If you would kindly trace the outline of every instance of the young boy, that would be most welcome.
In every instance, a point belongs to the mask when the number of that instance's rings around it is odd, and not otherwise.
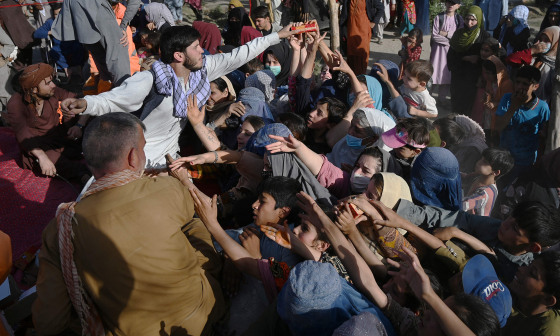
[[[465,198],[463,198],[463,211],[482,216],[489,216],[492,210],[498,194],[498,190],[496,186],[496,180],[510,171],[513,166],[514,162],[512,155],[508,150],[497,148],[487,148],[482,152],[482,156],[477,162],[475,168],[475,174],[478,175],[474,180]]]
[[[265,6],[259,6],[253,10],[252,13],[253,21],[254,19],[256,29],[261,32],[264,37],[272,33],[280,30],[282,28],[275,22],[273,23],[270,16],[269,9]]]
[[[394,172],[408,181],[410,180],[410,173],[413,161],[416,156],[420,154],[430,141],[430,125],[427,119],[419,117],[403,119],[399,120],[394,128],[382,134],[382,139],[385,145],[394,149],[389,152],[396,160],[402,170]]]
[[[426,87],[433,73],[433,66],[428,61],[422,60],[416,60],[406,65],[402,79],[403,83],[399,89],[402,96],[408,106],[408,113],[412,116],[419,116],[429,118],[433,118],[437,117],[438,113],[435,99],[431,96]]]
[[[500,147],[508,149],[514,157],[515,163],[514,167],[506,180],[510,181],[524,172],[536,161],[541,135],[544,137],[546,133],[545,127],[550,115],[550,110],[548,104],[536,97],[535,92],[539,87],[539,83],[541,76],[540,70],[532,66],[524,66],[517,71],[514,83],[514,93],[505,94],[501,100],[496,112],[496,129],[501,133],[500,138]]]
[[[536,257],[530,265],[519,268],[513,281],[509,283],[509,288],[513,296],[513,308],[512,313],[503,330],[503,335],[544,335],[548,336],[555,335],[560,328],[560,253],[556,251],[546,251]]]

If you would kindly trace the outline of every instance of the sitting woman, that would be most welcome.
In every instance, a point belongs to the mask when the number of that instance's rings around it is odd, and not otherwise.
[[[556,26],[551,26],[540,32],[536,43],[530,48],[514,53],[507,57],[506,62],[511,65],[518,67],[525,65],[533,65],[541,71],[541,78],[538,89],[535,92],[538,98],[549,102],[552,94],[553,80],[555,76],[555,64],[558,45],[560,37],[560,27]]]

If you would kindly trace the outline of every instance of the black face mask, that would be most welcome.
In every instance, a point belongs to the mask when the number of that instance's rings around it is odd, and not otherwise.
[[[262,180],[265,180],[273,176],[273,172],[270,170],[266,170],[268,171],[263,170],[261,173]]]

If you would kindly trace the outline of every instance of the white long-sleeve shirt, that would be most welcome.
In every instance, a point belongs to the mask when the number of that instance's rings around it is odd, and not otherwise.
[[[147,160],[145,168],[163,168],[166,164],[164,155],[168,153],[175,157],[179,149],[178,139],[181,131],[187,123],[187,119],[178,118],[173,115],[173,96],[168,96],[163,99],[162,103],[153,110],[143,121],[146,127],[145,137],[146,141],[145,151]],[[139,110],[142,106],[153,85],[153,75],[148,71],[137,73],[123,82],[120,86],[110,91],[84,98],[87,102],[87,107],[83,114],[98,116],[112,112],[133,112]],[[235,70],[256,57],[270,46],[280,42],[277,32],[267,36],[255,39],[233,50],[232,52],[206,56],[206,66],[208,80],[212,81]],[[185,93],[188,89],[188,82],[184,86]]]

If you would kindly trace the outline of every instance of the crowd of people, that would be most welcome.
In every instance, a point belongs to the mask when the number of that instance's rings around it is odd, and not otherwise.
[[[52,221],[45,227],[38,256],[37,298],[33,304],[33,327],[39,335],[374,335],[560,335],[560,147],[554,109],[555,65],[560,33],[560,3],[550,6],[535,37],[527,24],[529,9],[520,4],[496,20],[496,7],[482,1],[459,13],[460,0],[445,0],[445,10],[433,18],[429,59],[420,59],[429,17],[424,1],[349,0],[340,2],[341,50],[331,50],[305,1],[271,1],[246,9],[239,0],[230,1],[224,28],[202,20],[201,1],[187,1],[198,17],[192,24],[183,21],[183,0],[160,1],[69,0],[31,4],[28,18],[13,0],[0,1],[0,79],[15,92],[0,92],[4,123],[12,129],[21,151],[21,166],[41,177],[60,177],[83,189],[75,202],[60,204]],[[383,58],[370,63],[370,40],[381,44],[390,23],[400,38],[399,64]],[[9,273],[12,257],[9,237],[0,231],[0,281]],[[48,53],[34,63],[36,48],[48,43]],[[12,20],[3,19],[9,9]]]

